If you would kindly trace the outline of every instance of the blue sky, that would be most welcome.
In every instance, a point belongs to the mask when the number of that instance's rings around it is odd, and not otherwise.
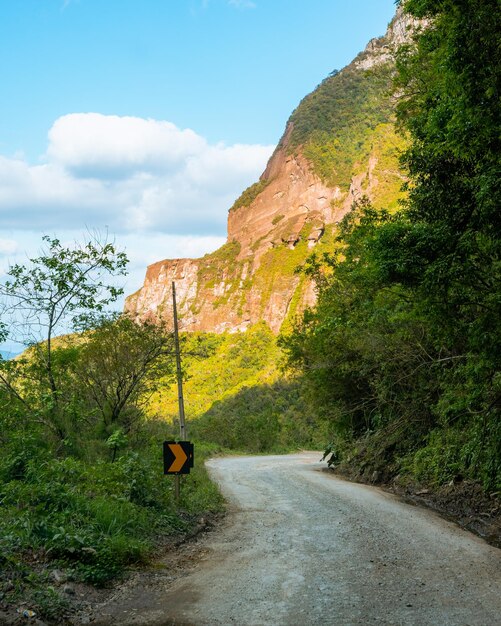
[[[239,193],[258,178],[293,109],[328,73],[349,63],[371,38],[383,34],[396,9],[391,0],[89,0],[0,0],[0,219],[0,275],[10,263],[34,254],[44,233],[74,240],[89,228],[108,228],[131,257],[131,274],[125,289],[130,292],[139,287],[147,264],[163,258],[185,255],[197,256],[217,247],[225,240],[227,210]]]
[[[394,0],[257,0],[251,1],[205,0],[0,0],[0,66],[3,96],[0,103],[0,153],[9,155],[22,150],[32,160],[45,151],[47,130],[58,117],[68,113],[93,111],[105,114],[128,115],[171,121],[181,128],[192,128],[210,141],[269,144],[277,141],[287,118],[300,99],[310,91],[333,69],[346,65],[371,37],[382,34],[394,12]]]

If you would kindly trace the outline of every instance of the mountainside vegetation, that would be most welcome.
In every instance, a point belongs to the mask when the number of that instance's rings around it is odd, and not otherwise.
[[[334,465],[344,460],[368,477],[408,475],[433,484],[469,479],[480,481],[485,489],[496,493],[501,487],[500,269],[499,204],[499,14],[496,2],[408,0],[404,7],[416,17],[430,19],[430,26],[417,37],[415,43],[401,48],[398,61],[398,87],[401,91],[397,112],[400,124],[411,140],[401,159],[408,174],[408,198],[396,214],[375,210],[368,201],[359,202],[340,225],[337,251],[310,261],[306,271],[316,278],[320,296],[315,310],[306,312],[293,331],[280,340],[288,355],[289,366],[302,376],[312,405],[336,424],[330,459]]]
[[[2,336],[9,332],[28,347],[22,355],[10,361],[0,361],[0,605],[28,606],[45,620],[64,620],[69,606],[68,595],[61,593],[63,581],[74,595],[73,584],[88,583],[100,586],[121,575],[129,564],[146,562],[157,544],[190,530],[202,513],[221,510],[222,500],[216,488],[208,479],[202,463],[198,464],[179,502],[175,502],[172,481],[163,476],[161,444],[169,431],[164,424],[147,417],[145,405],[162,377],[172,377],[174,369],[172,332],[160,325],[137,324],[125,316],[105,314],[105,308],[119,296],[119,289],[108,285],[106,278],[122,273],[128,259],[111,244],[97,241],[67,249],[57,239],[47,239],[43,253],[25,266],[13,266],[1,287],[4,298]],[[67,324],[79,329],[78,333],[56,337],[55,332]],[[198,459],[204,459],[204,447],[198,446]]]
[[[391,99],[394,67],[390,64],[378,65],[371,69],[364,71],[357,68],[352,64],[341,72],[327,78],[310,94],[305,97],[289,119],[292,128],[288,148],[290,152],[302,146],[303,152],[311,164],[315,172],[325,183],[333,188],[337,186],[343,191],[348,191],[354,171],[355,164],[368,158],[371,147],[371,135],[378,125],[391,122],[394,118],[394,106]]]
[[[299,382],[285,379],[279,366],[282,356],[275,337],[265,323],[250,328],[244,333],[227,334],[193,333],[184,337],[183,358],[185,405],[189,433],[195,440],[214,444],[225,449],[254,453],[290,451],[300,448],[321,448],[328,437],[328,424],[314,415],[303,398]],[[175,433],[178,413],[176,385],[167,376],[148,402],[148,411],[150,415],[173,424]]]
[[[244,190],[241,195],[237,198],[232,206],[229,210],[231,211],[237,208],[242,207],[246,207],[250,205],[255,199],[266,187],[270,181],[266,179],[263,179],[253,184]]]
[[[204,333],[191,333],[183,336],[182,360],[184,375],[185,407],[188,420],[197,420],[217,401],[223,400],[238,393],[242,388],[274,383],[279,377],[278,363],[280,355],[275,338],[265,323],[251,328],[245,333],[224,334]],[[148,401],[148,411],[150,415],[165,419],[170,422],[176,420],[178,415],[177,387],[170,376],[163,376],[162,383]]]
[[[25,353],[9,361],[0,359],[0,604],[14,606],[25,602],[47,621],[63,619],[69,605],[52,570],[62,571],[68,583],[107,584],[135,563],[146,563],[157,546],[191,529],[200,516],[222,510],[222,498],[206,474],[202,459],[220,451],[263,453],[292,451],[301,448],[325,449],[329,464],[370,482],[417,483],[431,490],[443,485],[472,484],[484,493],[497,513],[501,483],[501,250],[499,220],[499,15],[497,0],[406,0],[404,9],[428,25],[398,52],[396,68],[383,64],[362,71],[352,65],[326,79],[291,115],[288,151],[302,151],[321,180],[346,192],[360,164],[375,156],[352,208],[339,224],[327,224],[312,255],[306,239],[314,223],[306,222],[295,245],[279,239],[262,253],[258,270],[241,281],[240,243],[232,241],[199,262],[197,284],[211,286],[226,272],[227,288],[213,305],[243,307],[245,289],[257,284],[263,307],[287,284],[299,285],[289,302],[279,341],[263,321],[242,333],[193,333],[182,336],[183,373],[189,436],[197,445],[195,467],[176,502],[172,482],[162,475],[161,441],[178,436],[173,335],[168,325],[136,322],[126,316],[106,313],[121,293],[110,278],[123,275],[128,259],[107,241],[66,248],[56,239],[46,239],[44,252],[25,266],[14,266],[0,286],[3,302],[0,339],[9,334],[26,346]],[[317,305],[300,313],[298,294],[309,279],[316,283]],[[251,203],[268,183],[264,180],[243,194],[234,207]],[[288,217],[279,213],[272,224],[289,235]],[[377,179],[371,199],[362,195],[370,187],[370,175]]]

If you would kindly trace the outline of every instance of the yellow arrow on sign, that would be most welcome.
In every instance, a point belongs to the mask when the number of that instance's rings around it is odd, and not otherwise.
[[[180,444],[175,444],[170,443],[169,447],[176,458],[169,468],[169,472],[179,472],[184,465],[188,457]]]

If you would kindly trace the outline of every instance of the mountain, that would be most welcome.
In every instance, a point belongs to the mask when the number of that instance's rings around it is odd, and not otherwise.
[[[315,293],[310,280],[295,271],[313,251],[327,249],[336,225],[349,210],[355,200],[364,195],[368,196],[376,207],[396,208],[403,179],[398,162],[398,151],[404,145],[394,126],[394,95],[392,88],[395,49],[410,36],[414,23],[398,9],[384,36],[372,40],[353,62],[339,72],[335,70],[310,94],[305,97],[290,117],[283,135],[258,182],[246,189],[229,210],[227,243],[215,252],[198,259],[163,260],[149,266],[141,289],[127,298],[125,309],[139,319],[172,318],[171,282],[175,280],[181,329],[191,331],[231,332],[246,329],[263,319],[275,333],[297,313],[315,302]]]
[[[12,359],[20,353],[18,352],[13,352],[5,350],[0,350],[0,355],[1,359],[5,360],[9,360]]]

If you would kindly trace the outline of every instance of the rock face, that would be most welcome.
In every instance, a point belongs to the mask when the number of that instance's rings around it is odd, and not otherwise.
[[[390,24],[384,37],[371,39],[364,51],[355,62],[358,69],[364,69],[366,70],[385,63],[392,62],[397,47],[405,43],[409,40],[409,34],[415,31],[418,27],[427,25],[424,21],[418,21],[413,17],[404,13],[400,5],[395,17]]]
[[[321,239],[326,227],[339,221],[349,208],[349,202],[334,203],[343,197],[339,190],[328,188],[312,171],[302,154],[287,154],[287,142],[273,154],[266,171],[273,172],[266,187],[249,206],[241,206],[230,211],[228,218],[228,243],[219,250],[200,259],[180,259],[160,261],[148,267],[143,287],[136,293],[127,298],[126,309],[141,319],[172,318],[172,284],[175,280],[181,329],[192,331],[230,332],[241,331],[262,320],[266,321],[274,332],[278,332],[286,317],[315,303],[315,293],[311,285],[294,272]]]
[[[286,141],[273,155],[263,176],[263,180],[270,181],[249,207],[241,206],[230,211],[228,219],[228,241],[236,240],[241,244],[240,258],[254,255],[256,263],[267,249],[285,244],[293,246],[297,243],[306,223],[316,224],[319,229],[326,223],[332,223],[336,216],[331,204],[336,195],[336,191],[325,186],[319,178],[313,173],[307,160],[300,154],[288,154]]]
[[[217,251],[200,259],[181,259],[160,261],[148,267],[143,287],[127,298],[125,309],[139,319],[172,319],[171,283],[175,280],[181,329],[189,331],[232,332],[241,331],[262,320],[266,321],[274,332],[278,332],[284,322],[315,302],[315,291],[312,284],[302,275],[294,272],[316,248],[326,250],[336,225],[348,211],[357,198],[366,195],[377,205],[380,196],[386,201],[394,202],[399,193],[402,176],[399,171],[392,114],[369,129],[363,137],[365,148],[351,162],[352,173],[349,188],[325,183],[300,145],[290,145],[295,123],[290,121],[259,182],[244,193],[228,213],[228,242]],[[399,10],[385,37],[372,41],[350,66],[325,81],[335,81],[345,72],[376,72],[377,68],[391,64],[393,48],[406,37],[411,25]],[[306,108],[316,106],[314,92],[305,98]],[[379,106],[377,102],[366,106]]]

